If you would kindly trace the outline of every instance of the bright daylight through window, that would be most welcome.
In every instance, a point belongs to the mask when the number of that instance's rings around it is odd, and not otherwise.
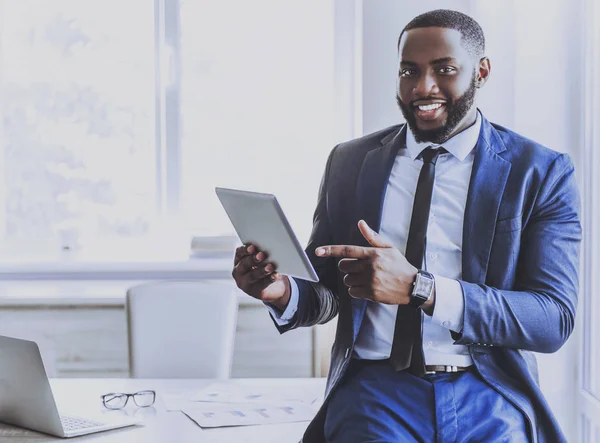
[[[4,176],[0,184],[0,260],[6,262],[49,262],[62,260],[101,261],[159,261],[188,259],[192,235],[233,235],[232,228],[214,194],[214,185],[276,193],[303,243],[308,239],[322,168],[333,143],[333,2],[315,0],[283,5],[276,0],[230,1],[141,0],[90,2],[75,0],[6,0],[2,3],[1,54],[0,62],[3,123],[0,156]]]

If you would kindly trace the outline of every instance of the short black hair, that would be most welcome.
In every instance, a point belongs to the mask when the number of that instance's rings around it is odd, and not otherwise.
[[[439,9],[427,12],[420,15],[411,20],[403,29],[398,39],[398,49],[402,37],[405,32],[413,29],[432,27],[438,27],[457,30],[461,33],[461,40],[470,55],[476,59],[477,61],[483,57],[485,52],[485,39],[483,31],[480,25],[471,17],[463,13],[453,10]]]

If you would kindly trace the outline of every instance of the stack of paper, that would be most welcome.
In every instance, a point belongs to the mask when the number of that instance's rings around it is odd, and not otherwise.
[[[201,427],[205,428],[231,426],[253,425],[310,421],[316,413],[320,404],[320,397],[309,392],[298,392],[298,388],[280,388],[275,391],[265,391],[260,388],[233,384],[216,382],[206,388],[192,394],[172,396],[167,399],[167,408],[171,410],[175,408],[179,409]]]
[[[253,404],[241,404],[237,405],[231,404],[206,403],[202,406],[191,409],[186,409],[181,411],[201,427],[205,428],[231,426],[255,425],[281,423],[309,421],[313,418],[316,413],[315,409],[309,405],[300,403],[291,405]]]
[[[237,236],[231,235],[225,235],[221,236],[195,236],[191,239],[190,252],[190,258],[203,258],[207,257],[211,258],[216,257],[233,257],[236,247],[242,245]]]
[[[190,396],[190,401],[199,402],[242,403],[281,403],[298,402],[312,404],[318,401],[319,397],[310,392],[298,392],[298,388],[291,387],[291,388],[280,387],[276,390],[267,391],[255,386],[247,386],[220,382],[216,382]]]

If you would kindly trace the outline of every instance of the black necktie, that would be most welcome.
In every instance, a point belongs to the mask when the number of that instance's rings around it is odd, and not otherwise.
[[[438,157],[445,149],[426,148],[421,154],[423,163],[418,180],[415,196],[405,255],[406,260],[418,269],[421,269],[425,250],[426,237],[435,173],[435,165]],[[404,305],[399,305],[397,314],[390,361],[396,371],[407,369],[412,373],[421,376],[425,371],[422,347],[421,310]]]

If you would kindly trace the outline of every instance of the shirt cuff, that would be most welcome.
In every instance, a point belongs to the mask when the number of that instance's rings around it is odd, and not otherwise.
[[[290,299],[288,304],[284,312],[280,314],[279,310],[278,310],[273,306],[267,303],[264,303],[267,308],[270,312],[277,325],[284,326],[288,324],[292,319],[296,312],[298,307],[298,303],[299,291],[297,284],[293,277],[288,277],[290,284]]]
[[[457,280],[442,277],[435,275],[435,299],[432,320],[443,327],[456,332],[461,332],[464,320],[464,298],[462,288],[460,284]]]

